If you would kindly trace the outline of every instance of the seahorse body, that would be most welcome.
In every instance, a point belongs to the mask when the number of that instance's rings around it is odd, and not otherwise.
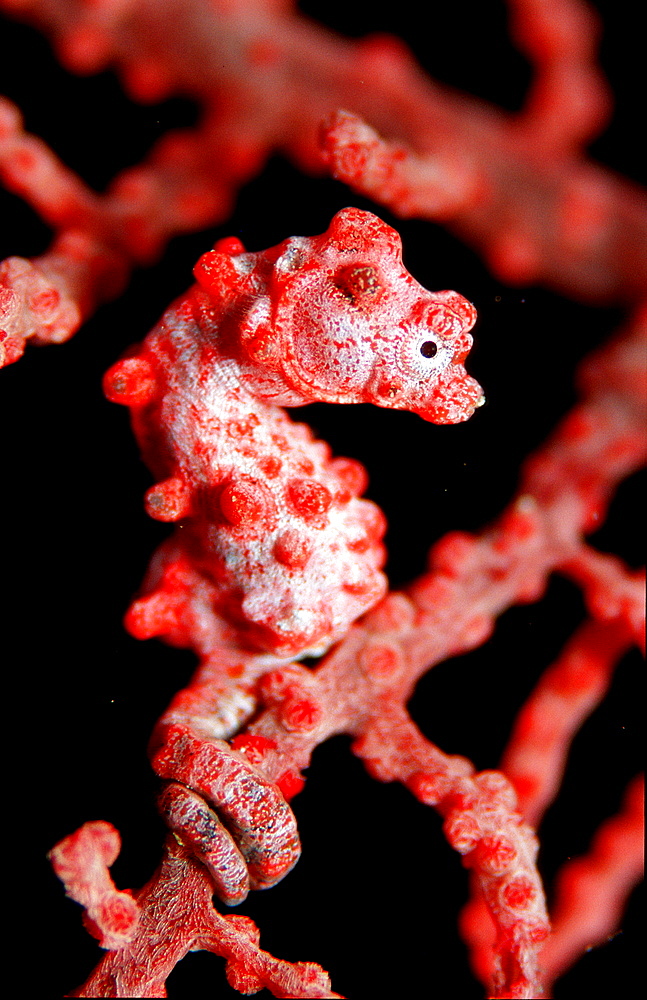
[[[167,544],[148,585],[148,608],[153,607],[157,592],[187,589],[187,576],[199,575],[218,615],[235,628],[246,645],[284,657],[319,653],[345,633],[350,623],[380,599],[387,585],[382,572],[384,519],[376,505],[358,498],[367,483],[362,465],[350,459],[331,458],[328,446],[314,439],[308,427],[293,422],[280,407],[317,401],[362,402],[411,410],[439,424],[467,419],[483,399],[479,385],[466,375],[462,363],[472,343],[468,332],[476,318],[473,307],[455,292],[428,293],[403,269],[399,236],[376,217],[353,208],[337,213],[327,232],[318,237],[289,239],[264,253],[246,253],[238,240],[224,240],[202,257],[194,271],[199,282],[173,305],[143,343],[107,373],[104,390],[110,399],[131,406],[133,425],[145,459],[158,481],[146,496],[150,516],[179,523],[173,540]],[[131,615],[131,629],[139,635],[161,634],[184,645],[182,630],[162,600],[157,621]]]

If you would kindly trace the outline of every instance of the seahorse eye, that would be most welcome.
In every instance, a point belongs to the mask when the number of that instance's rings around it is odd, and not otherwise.
[[[436,343],[432,341],[426,341],[421,345],[420,350],[421,355],[426,358],[429,359],[433,358],[437,354],[438,348]]]

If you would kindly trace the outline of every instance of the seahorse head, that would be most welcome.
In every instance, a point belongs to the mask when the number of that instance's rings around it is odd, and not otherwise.
[[[371,213],[348,207],[335,215],[327,231],[320,236],[291,238],[262,254],[243,254],[226,266],[235,268],[248,290],[246,311],[239,323],[239,336],[246,362],[257,375],[256,388],[282,406],[317,401],[342,403],[369,402],[382,407],[410,410],[437,424],[465,421],[483,401],[482,388],[466,373],[463,363],[473,342],[469,332],[477,318],[473,306],[456,292],[428,292],[408,273],[402,262],[402,247],[399,234]]]
[[[327,232],[318,237],[287,240],[274,265],[270,298],[275,300],[272,323],[281,344],[282,375],[291,386],[309,398],[334,402],[369,402],[379,406],[410,410],[435,423],[452,423],[467,419],[484,398],[479,384],[467,375],[463,363],[473,342],[469,332],[477,316],[470,302],[454,292],[429,293],[408,273],[402,262],[402,248],[399,234],[371,213],[348,207],[335,216]]]

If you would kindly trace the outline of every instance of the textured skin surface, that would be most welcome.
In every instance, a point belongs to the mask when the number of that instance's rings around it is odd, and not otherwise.
[[[127,625],[138,638],[159,635],[181,645],[194,645],[177,610],[199,575],[219,616],[235,628],[247,647],[289,657],[322,652],[385,593],[386,581],[382,573],[384,519],[376,505],[358,498],[367,483],[364,469],[354,460],[338,458],[303,425],[293,423],[280,407],[316,402],[363,402],[412,411],[439,424],[466,420],[482,400],[481,389],[462,366],[472,342],[468,332],[476,319],[472,305],[455,292],[430,293],[403,268],[399,235],[370,213],[348,208],[336,214],[328,231],[319,237],[290,239],[263,253],[247,253],[236,239],[225,239],[201,258],[194,270],[198,281],[165,315],[139,348],[108,371],[104,387],[109,399],[131,406],[134,429],[146,461],[159,481],[147,492],[146,507],[152,518],[181,523],[173,541],[165,546],[148,581],[148,592],[132,606]]]

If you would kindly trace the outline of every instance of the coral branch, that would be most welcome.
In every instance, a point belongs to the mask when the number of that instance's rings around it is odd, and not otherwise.
[[[537,829],[545,811],[557,796],[574,735],[606,695],[616,663],[631,644],[631,628],[626,618],[619,617],[612,621],[586,622],[570,640],[557,662],[547,669],[518,716],[500,766],[518,793],[518,808],[528,823]],[[548,986],[572,964],[574,957],[603,940],[617,928],[625,899],[642,876],[644,865],[642,850],[643,827],[641,796],[642,786],[639,780],[628,794],[625,813],[607,822],[599,831],[590,857],[566,864],[559,875],[554,930],[539,960]],[[495,930],[479,886],[475,886],[473,897],[461,914],[461,933],[470,946],[473,970],[486,985],[490,981],[494,967]],[[640,632],[644,634],[644,609]]]
[[[512,782],[519,796],[519,809],[530,824],[537,828],[546,809],[553,802],[561,783],[572,738],[588,716],[605,696],[616,664],[630,644],[626,622],[586,622],[566,646],[557,662],[548,668],[518,716],[501,767]]]
[[[115,861],[120,849],[120,838],[118,832],[108,823],[99,821],[86,824],[53,848],[49,856],[56,874],[65,884],[67,894],[86,909],[86,926],[98,939],[103,948],[117,950],[127,945],[136,935],[140,917],[140,908],[130,894],[117,891],[107,871]]]
[[[643,250],[647,233],[647,200],[641,190],[620,182],[600,168],[567,156],[563,161],[543,158],[544,150],[524,150],[521,135],[512,124],[491,127],[486,137],[475,126],[471,135],[457,129],[423,154],[383,138],[357,115],[337,112],[323,132],[322,155],[335,177],[404,218],[412,216],[440,221],[484,256],[494,274],[507,284],[524,285],[539,283],[586,301],[640,300],[647,282],[647,267]]]
[[[497,931],[497,961],[488,983],[491,997],[533,998],[543,992],[537,961],[538,946],[548,937],[549,929],[542,885],[535,866],[538,843],[516,809],[516,796],[508,779],[500,772],[484,772],[471,776],[469,763],[461,758],[448,758],[425,740],[403,712],[385,710],[383,705],[380,716],[370,721],[353,747],[355,753],[364,758],[370,773],[380,780],[401,780],[423,803],[435,806],[445,818],[444,832],[451,846],[464,856],[464,864],[473,871]]]
[[[321,169],[317,138],[321,121],[345,107],[352,113],[335,118],[325,142],[325,159],[336,176],[403,216],[414,215],[451,222],[452,230],[482,251],[494,272],[510,284],[539,282],[592,301],[635,301],[647,283],[644,249],[647,227],[647,202],[640,191],[581,158],[581,144],[601,129],[609,111],[606,89],[594,64],[597,31],[591,13],[577,1],[512,3],[512,29],[536,66],[537,77],[523,112],[515,118],[456,95],[427,79],[404,48],[388,38],[370,38],[355,45],[318,27],[282,6],[256,5],[251,18],[243,6],[224,7],[183,0],[159,6],[146,3],[62,3],[58,0],[30,0],[7,7],[49,31],[65,65],[83,74],[114,65],[136,100],[155,101],[174,93],[190,94],[204,106],[203,123],[195,130],[168,135],[143,164],[117,177],[106,197],[96,197],[36,139],[23,133],[16,110],[5,101],[0,108],[0,168],[8,186],[24,194],[59,232],[59,244],[27,273],[23,262],[3,275],[6,312],[3,365],[19,358],[26,338],[45,342],[66,340],[99,302],[118,294],[133,263],[153,261],[172,234],[219,222],[229,213],[235,192],[278,147],[307,169]],[[63,302],[65,315],[42,315],[32,304],[42,269],[49,281],[47,301]]]
[[[258,946],[259,932],[250,918],[239,916],[223,916],[212,907],[213,888],[206,871],[173,837],[169,838],[162,864],[149,883],[131,897],[115,891],[109,879],[110,891],[106,892],[105,866],[115,860],[119,844],[118,833],[107,822],[86,825],[52,850],[52,858],[57,873],[65,881],[69,894],[88,908],[88,918],[110,928],[101,941],[102,946],[112,949],[84,984],[69,995],[81,997],[166,997],[165,980],[175,965],[191,950],[208,950],[227,959],[227,976],[231,986],[246,995],[267,987],[276,997],[334,998],[340,995],[331,991],[329,977],[314,963],[289,963],[274,958]],[[138,923],[131,918],[134,912],[140,913]],[[124,900],[131,905],[130,911],[123,904]]]
[[[22,226],[32,210],[53,234],[49,250],[21,236],[25,255],[0,263],[0,366],[20,358],[26,343],[63,343],[103,303],[120,295],[135,268],[157,262],[170,238],[229,220],[226,232],[173,243],[165,266],[136,279],[150,301],[127,295],[96,318],[105,335],[39,355],[2,378],[14,392],[4,421],[6,449],[24,448],[6,497],[25,491],[7,517],[6,545],[22,546],[11,587],[24,614],[18,642],[33,662],[49,664],[55,631],[68,621],[65,656],[77,641],[84,673],[74,682],[54,670],[41,726],[48,746],[70,739],[66,776],[88,758],[81,784],[91,800],[78,822],[133,785],[132,824],[145,842],[160,842],[155,816],[144,823],[134,714],[151,726],[174,689],[175,653],[130,642],[155,637],[196,654],[199,668],[156,723],[149,746],[159,812],[169,832],[161,863],[142,890],[117,890],[110,876],[120,836],[110,823],[87,823],[50,851],[52,865],[106,954],[78,996],[165,996],[192,967],[168,977],[190,950],[221,955],[233,990],[289,997],[337,997],[319,965],[275,959],[258,944],[267,904],[277,933],[308,928],[340,988],[378,997],[420,992],[409,957],[421,950],[425,988],[460,995],[460,967],[443,974],[417,939],[421,895],[429,885],[429,936],[440,950],[447,914],[431,843],[442,835],[468,871],[472,897],[461,919],[474,970],[492,998],[538,998],[587,949],[613,938],[641,869],[641,786],[632,783],[622,813],[602,825],[587,855],[566,863],[557,881],[551,934],[534,829],[547,807],[571,857],[571,824],[562,811],[601,806],[600,774],[622,786],[636,769],[613,759],[611,730],[587,743],[585,772],[567,780],[574,737],[589,716],[594,730],[627,679],[625,653],[644,644],[644,573],[634,568],[635,537],[611,503],[625,504],[646,454],[645,306],[580,366],[575,407],[561,373],[618,319],[541,291],[507,292],[498,284],[540,284],[587,303],[636,306],[647,288],[645,192],[589,159],[585,148],[610,121],[610,90],[597,60],[601,18],[580,0],[508,0],[510,48],[495,4],[434,9],[432,34],[409,37],[429,71],[517,110],[497,108],[429,79],[400,40],[383,35],[351,40],[320,26],[282,0],[2,0],[7,14],[44,29],[63,64],[77,74],[104,74],[60,96],[43,92],[39,58],[27,58],[7,90],[26,110],[0,98],[0,175]],[[122,466],[112,460],[102,423],[79,409],[109,364],[103,391],[127,409],[153,483],[140,484],[149,521],[119,519]],[[438,221],[484,257],[498,281],[440,229],[405,223],[407,253],[431,281],[462,288],[479,305],[482,378],[490,404],[459,430],[432,428],[399,409],[441,425],[465,422],[485,401],[479,384],[464,371],[477,310],[457,291],[428,292],[403,266],[400,236],[384,221],[347,203],[331,174],[401,217]],[[375,498],[389,508],[398,560],[406,527],[420,552],[433,543],[426,571],[409,585],[423,563],[389,564],[397,590],[387,591],[384,516],[365,494],[367,474],[279,408],[331,403],[310,413],[316,430],[373,464]],[[74,172],[75,145],[96,149],[71,110],[70,92],[88,94],[92,129],[116,166],[98,171],[101,194]],[[110,637],[114,596],[126,605],[147,548],[145,533],[165,526],[143,585],[126,614],[127,637]],[[342,788],[365,775],[404,787],[381,790],[377,819]],[[40,783],[41,816],[67,811],[64,782]],[[160,136],[166,115],[187,114],[186,99],[197,104],[197,125]],[[166,310],[174,270],[187,276],[199,252],[195,284]],[[507,446],[525,455],[556,421],[550,438],[523,462],[515,495]],[[326,949],[325,935],[352,938],[346,973]],[[387,924],[381,896],[397,884],[402,927]],[[340,751],[340,771],[325,798],[316,789],[327,776],[319,762]],[[375,908],[380,920],[364,962],[359,931]],[[131,114],[145,158],[137,165],[125,139]],[[342,11],[357,33],[370,29],[368,10]],[[490,769],[523,697],[500,771]],[[141,344],[140,310],[163,317]],[[252,914],[226,916],[213,907],[213,895]],[[133,100],[154,106],[139,110],[117,93],[113,70]],[[622,71],[632,62],[622,10]],[[41,945],[60,955],[51,919]],[[125,112],[110,123],[100,93]],[[84,433],[69,463],[61,445]],[[297,939],[272,951],[308,953]],[[389,971],[374,955],[387,951],[398,959]],[[99,737],[100,705],[105,707],[109,737]],[[336,403],[374,404],[337,415]],[[89,683],[100,693],[90,709],[83,699]],[[426,688],[439,706],[418,711]],[[364,768],[344,759],[344,737]],[[38,125],[37,96],[49,109]]]
[[[609,667],[639,632],[641,595],[638,579],[625,576],[621,587],[618,565],[582,546],[581,535],[601,520],[616,483],[642,462],[645,448],[640,392],[624,398],[612,382],[582,377],[585,398],[557,429],[551,441],[527,462],[520,496],[492,527],[477,538],[457,534],[444,538],[432,551],[430,572],[403,594],[392,594],[355,626],[312,673],[295,665],[264,674],[257,691],[267,710],[248,727],[249,737],[238,737],[234,745],[270,779],[293,789],[317,744],[341,731],[355,736],[354,749],[379,781],[403,781],[422,802],[436,806],[446,818],[447,838],[457,850],[468,855],[498,934],[496,967],[487,966],[493,996],[539,996],[540,982],[535,954],[547,933],[542,890],[534,865],[534,839],[517,812],[516,797],[506,777],[475,776],[468,760],[448,757],[423,738],[401,709],[419,677],[439,661],[478,646],[489,636],[497,616],[510,605],[539,599],[553,570],[585,576],[597,595],[604,579],[608,592],[628,594],[611,605],[599,599],[589,602],[603,620],[588,627],[544,680],[553,711],[540,717],[552,736],[548,745],[542,737],[543,791],[531,780],[541,765],[533,759],[531,775],[524,740],[532,744],[534,731],[521,717],[521,732],[513,740],[526,770],[520,776],[517,756],[508,764],[524,795],[534,794],[533,817],[557,785],[570,739],[588,708],[603,695]],[[203,671],[199,672],[195,691],[189,687],[171,707],[167,720],[176,721],[179,704],[184,706],[184,717],[197,736],[211,732]],[[154,745],[163,742],[163,759],[172,761],[171,769],[157,772],[191,786],[217,804],[221,799],[181,766],[171,738],[161,726]],[[643,326],[640,317],[621,339],[596,355],[595,372],[603,372],[610,359],[631,356]],[[568,683],[557,716],[555,694],[587,649],[587,685]],[[205,744],[198,741],[192,754],[214,753],[211,736]],[[480,799],[489,785],[493,798]],[[543,705],[543,686],[534,697]]]
[[[616,816],[604,823],[596,834],[590,852],[585,856],[567,863],[558,875],[554,908],[554,932],[541,957],[549,982],[553,982],[572,964],[576,957],[613,936],[619,926],[626,898],[643,876],[644,866],[644,777],[635,780],[627,791],[623,810]]]
[[[32,338],[35,343],[59,343],[69,338],[100,303],[121,293],[133,266],[155,260],[172,234],[206,225],[226,216],[231,204],[228,180],[220,179],[199,132],[195,134],[174,133],[167,135],[146,163],[119,174],[105,195],[97,195],[55,157],[45,144],[22,130],[22,118],[12,103],[0,97],[0,177],[7,188],[24,197],[58,234],[48,252],[32,261],[11,257],[0,265],[0,351],[0,366],[14,362],[23,354],[25,340]]]
[[[560,0],[548,4],[541,0],[509,0],[510,35],[533,65],[534,77],[522,111],[514,125],[518,136],[524,147],[538,151],[544,160],[562,158],[571,153],[577,153],[581,146],[596,136],[608,122],[611,110],[611,96],[608,85],[596,63],[601,27],[595,11],[577,0]]]

